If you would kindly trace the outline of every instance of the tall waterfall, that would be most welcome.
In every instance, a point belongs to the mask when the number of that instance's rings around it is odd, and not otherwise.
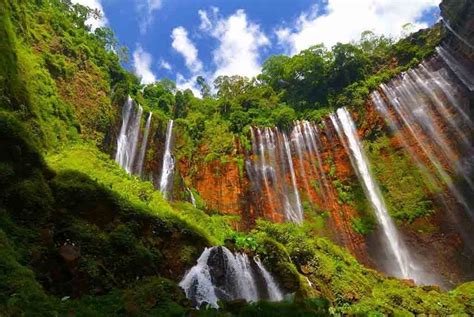
[[[179,285],[183,288],[188,298],[198,307],[206,303],[218,309],[218,300],[228,301],[238,299],[243,299],[249,302],[253,302],[264,299],[275,301],[282,300],[283,296],[281,291],[272,276],[258,259],[253,261],[244,253],[238,253],[234,254],[225,247],[214,247],[210,248],[206,248],[198,260],[196,265],[188,271]],[[265,282],[261,286],[257,281],[259,278]]]
[[[322,160],[322,146],[317,126],[307,121],[297,121],[289,134],[276,128],[251,128],[251,135],[253,159],[247,162],[247,171],[252,184],[256,188],[266,204],[263,209],[278,213],[283,214],[286,220],[298,223],[303,222],[303,213],[302,200],[305,199],[313,204],[317,199],[319,207],[323,208],[327,202],[329,187]]]
[[[147,120],[145,128],[143,137],[140,151],[137,163],[137,174],[143,177],[143,170],[144,160],[146,152],[148,140],[149,132],[151,124],[152,112],[150,112]]]
[[[459,61],[449,50],[440,46],[436,48],[438,55],[443,59],[446,64],[458,77],[466,86],[470,91],[474,91],[474,72],[463,65]]]
[[[296,179],[290,147],[287,135],[276,128],[251,128],[252,143],[253,153],[256,157],[253,162],[254,168],[256,172],[251,182],[257,185],[261,192],[269,201],[269,208],[277,212],[283,213],[287,220],[300,224],[303,220],[303,210],[297,186]],[[290,181],[287,180],[287,171],[290,176]]]
[[[117,150],[115,158],[115,161],[130,174],[133,170],[135,159],[140,128],[140,122],[143,110],[140,105],[136,111],[135,108],[134,103],[129,96],[123,107],[122,112],[122,124],[119,136],[117,140]]]
[[[380,86],[380,90],[372,93],[371,97],[376,108],[386,120],[392,131],[398,135],[401,144],[424,173],[428,183],[447,188],[451,194],[474,220],[474,212],[472,198],[474,194],[474,164],[473,157],[474,153],[473,140],[474,125],[469,115],[469,101],[465,97],[464,89],[450,77],[449,69],[464,83],[462,77],[467,71],[458,71],[463,68],[456,60],[445,56],[446,50],[439,48],[440,57],[421,64],[418,68],[409,71],[387,84]],[[463,182],[465,186],[458,185]]]
[[[159,189],[163,194],[165,198],[167,198],[171,189],[173,177],[174,165],[174,160],[171,153],[172,142],[173,132],[173,120],[169,120],[167,127],[165,146],[165,150],[163,158],[163,162],[162,167],[160,179],[160,185]]]
[[[415,269],[415,264],[408,251],[389,215],[378,186],[371,174],[369,164],[358,138],[356,129],[352,119],[346,109],[342,108],[337,110],[336,115],[331,115],[331,119],[341,140],[349,155],[352,164],[357,173],[375,212],[376,218],[382,229],[386,244],[394,258],[396,265],[396,271],[390,273],[403,278],[411,278],[417,280]]]

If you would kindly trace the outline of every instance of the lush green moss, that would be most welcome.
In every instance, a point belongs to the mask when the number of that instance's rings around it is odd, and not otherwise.
[[[394,218],[411,222],[416,218],[430,215],[433,211],[432,207],[432,203],[429,197],[431,189],[427,187],[423,175],[404,152],[396,149],[391,146],[388,137],[382,135],[373,141],[365,143],[366,145],[375,176],[379,182],[390,214]]]

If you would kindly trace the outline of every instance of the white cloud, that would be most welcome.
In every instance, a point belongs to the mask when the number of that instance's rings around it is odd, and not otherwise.
[[[190,78],[186,78],[180,73],[178,73],[176,79],[176,85],[177,89],[183,91],[187,89],[189,89],[193,92],[194,96],[201,97],[201,93],[197,85],[196,81],[197,75],[191,76]]]
[[[198,57],[198,51],[195,46],[188,37],[188,33],[185,28],[179,27],[173,29],[171,37],[173,39],[172,43],[172,47],[185,58],[185,63],[189,70],[193,73],[197,73],[202,71],[203,67],[202,63]]]
[[[162,8],[162,0],[136,0],[136,6],[139,16],[139,21],[140,31],[142,34],[146,33],[154,18],[153,13]]]
[[[424,11],[438,5],[441,0],[360,0],[356,1],[350,0],[328,0],[326,14],[317,16],[317,8],[314,7],[306,13],[302,13],[297,20],[293,28],[283,27],[276,30],[276,35],[280,44],[286,48],[287,53],[294,54],[315,44],[322,43],[329,47],[339,42],[348,42],[359,39],[362,32],[366,30],[371,30],[378,34],[383,34],[397,37],[401,35],[403,24],[412,23],[415,31],[428,25],[417,22],[421,17]]]
[[[92,9],[96,9],[101,13],[101,17],[98,19],[91,17],[86,21],[86,24],[91,25],[91,29],[94,30],[99,27],[103,27],[107,25],[108,21],[106,17],[100,0],[72,0],[71,2],[75,4],[80,4],[84,6],[88,7]]]
[[[141,78],[141,84],[149,84],[155,82],[156,78],[151,69],[152,61],[152,56],[148,53],[139,45],[133,53],[133,65],[135,74]]]
[[[210,29],[212,26],[212,24],[208,16],[206,11],[202,10],[198,10],[198,13],[200,17],[201,22],[200,25],[200,30],[210,30]]]
[[[206,26],[209,34],[218,40],[219,44],[217,48],[213,52],[213,58],[216,68],[214,73],[214,77],[222,75],[239,75],[251,77],[257,75],[260,71],[260,49],[270,45],[270,42],[266,35],[260,30],[260,26],[249,21],[244,10],[240,9],[233,14],[226,18],[219,18],[217,9],[213,9],[213,21],[206,21],[205,17],[209,18],[209,16],[201,14],[201,26]]]
[[[168,62],[162,58],[161,58],[159,63],[159,67],[168,71],[171,71],[172,69],[172,67],[169,62]]]
[[[198,13],[201,21],[199,29],[203,31],[210,31],[212,27],[213,23],[211,20],[218,20],[219,10],[217,7],[211,7],[211,8],[210,12],[208,12],[204,10],[198,10]],[[210,17],[209,16],[210,13]]]
[[[252,77],[258,74],[261,70],[260,59],[260,50],[265,47],[269,46],[270,42],[266,35],[260,30],[260,26],[248,20],[248,18],[244,10],[238,10],[233,14],[227,17],[222,17],[219,13],[219,9],[215,7],[211,7],[209,11],[199,10],[200,24],[199,28],[203,33],[197,36],[209,36],[217,40],[217,46],[212,52],[214,66],[204,69],[202,62],[198,59],[198,50],[189,38],[188,32],[182,26],[174,29],[171,36],[173,40],[172,47],[184,57],[186,65],[191,72],[191,76],[187,78],[180,73],[177,74],[176,81],[178,90],[191,89],[196,97],[201,95],[196,79],[198,75],[203,76],[208,83],[212,83],[217,76],[224,75],[238,75]]]

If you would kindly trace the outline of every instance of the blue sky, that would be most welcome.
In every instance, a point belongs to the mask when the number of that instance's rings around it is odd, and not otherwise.
[[[404,32],[402,26],[410,22],[413,30],[432,25],[439,17],[438,0],[72,0],[83,4],[101,10],[104,16],[101,21],[90,21],[93,26],[107,26],[113,29],[121,45],[128,46],[130,53],[130,62],[127,66],[141,77],[144,84],[166,77],[176,81],[179,89],[190,88],[195,90],[195,77],[202,74],[210,83],[216,76],[237,74],[251,77],[257,74],[263,61],[271,54],[285,54],[292,55],[314,44],[324,43],[328,48],[338,42],[347,42],[358,39],[362,31],[371,30],[377,33],[398,37]]]

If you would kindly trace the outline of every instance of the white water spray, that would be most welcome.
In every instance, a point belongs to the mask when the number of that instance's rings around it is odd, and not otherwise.
[[[383,232],[385,242],[394,258],[397,268],[397,272],[390,272],[399,277],[417,279],[414,268],[414,262],[409,253],[404,243],[399,236],[398,232],[389,215],[379,188],[371,174],[367,159],[358,138],[354,123],[346,109],[341,108],[336,111],[337,115],[331,115],[331,119],[341,140],[349,154],[352,164],[365,189],[367,196],[374,210],[377,220],[380,225]]]
[[[165,198],[168,198],[170,189],[172,182],[174,167],[174,160],[172,156],[171,151],[173,131],[173,120],[169,120],[167,127],[165,146],[165,152],[164,152],[162,168],[160,180],[160,185],[159,189],[163,194]]]

